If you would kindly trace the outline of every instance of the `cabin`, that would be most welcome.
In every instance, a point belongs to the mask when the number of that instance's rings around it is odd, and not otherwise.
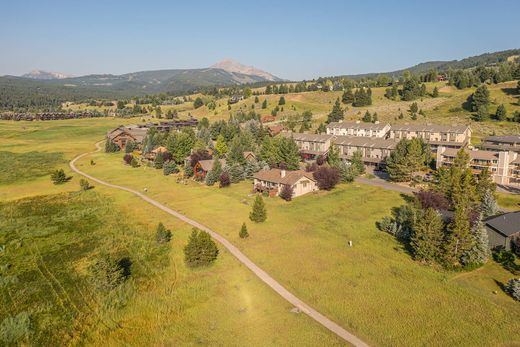
[[[253,179],[254,177],[254,191],[259,192],[267,192],[271,196],[275,196],[279,195],[285,185],[291,186],[293,190],[293,197],[297,197],[318,190],[317,182],[312,173],[301,170],[292,171],[274,168],[269,170],[262,170],[254,174]]]
[[[147,133],[148,128],[143,126],[137,125],[130,125],[126,126],[120,126],[112,130],[107,133],[107,139],[118,146],[121,150],[125,148],[126,144],[131,141],[139,145],[142,143]]]
[[[485,225],[488,235],[490,249],[501,250],[507,250],[505,251],[513,250],[518,251],[518,247],[520,247],[520,210],[515,212],[507,213],[487,219]]]
[[[211,171],[213,167],[215,159],[208,159],[204,160],[199,160],[195,165],[193,169],[195,179],[204,180],[209,171]],[[218,159],[220,162],[222,168],[226,165],[226,160],[224,159]]]
[[[167,153],[168,151],[168,149],[166,147],[160,146],[150,152],[145,154],[145,158],[151,161],[154,161],[156,158],[158,153]]]

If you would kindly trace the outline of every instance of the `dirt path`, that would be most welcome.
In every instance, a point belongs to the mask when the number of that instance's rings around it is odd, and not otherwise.
[[[82,154],[74,158],[69,164],[70,168],[77,173],[93,181],[111,188],[126,191],[139,197],[152,205],[177,218],[199,229],[207,232],[231,253],[235,257],[265,283],[286,300],[320,324],[345,340],[355,346],[368,346],[366,343],[346,330],[311,307],[290,292],[263,270],[254,263],[237,248],[226,239],[216,232],[193,220],[167,207],[147,196],[135,190],[103,181],[79,170],[75,165],[78,160],[90,154],[97,152],[101,150],[101,142],[96,143],[96,151]]]

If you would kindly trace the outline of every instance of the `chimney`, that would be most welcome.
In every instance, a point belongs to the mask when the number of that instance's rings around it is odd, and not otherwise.
[[[283,178],[286,176],[286,171],[285,170],[281,170],[280,174],[282,179]]]

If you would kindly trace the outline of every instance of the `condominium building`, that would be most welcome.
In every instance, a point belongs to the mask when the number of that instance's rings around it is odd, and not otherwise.
[[[430,145],[431,149],[435,150],[440,146],[451,148],[459,148],[467,146],[470,142],[471,136],[471,127],[464,125],[454,125],[450,126],[430,124],[423,125],[413,124],[406,124],[404,125],[392,125],[389,134],[389,138],[398,140],[405,139],[420,138]]]
[[[375,138],[369,138],[350,136],[336,136],[333,140],[334,145],[337,146],[340,153],[340,157],[344,160],[350,160],[356,151],[361,152],[363,160],[366,166],[378,168],[384,166],[384,161],[399,142],[393,139]]]
[[[483,139],[479,147],[484,150],[507,151],[512,151],[520,153],[520,135],[509,135],[507,136],[489,136]]]
[[[338,122],[332,122],[327,125],[327,134],[335,135],[340,136],[349,136],[370,137],[383,138],[387,137],[387,135],[391,127],[390,124],[380,124],[379,122],[371,123],[356,121],[340,121]]]

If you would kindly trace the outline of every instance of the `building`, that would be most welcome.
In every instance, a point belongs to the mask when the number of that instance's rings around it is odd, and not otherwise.
[[[459,148],[467,146],[470,142],[471,136],[471,130],[469,126],[463,125],[455,125],[449,126],[430,124],[423,125],[413,124],[406,124],[402,125],[392,125],[389,134],[389,138],[398,140],[405,139],[420,138],[430,145],[431,149],[435,150],[440,146],[451,148]]]
[[[195,165],[193,169],[194,175],[194,177],[201,180],[205,179],[206,176],[208,172],[212,170],[214,162],[215,159],[208,159],[206,160],[199,160]],[[219,159],[222,169],[226,164],[226,160],[224,159]]]
[[[327,134],[333,135],[346,136],[373,137],[382,138],[386,138],[391,128],[390,124],[380,124],[379,122],[371,123],[356,121],[340,121],[338,122],[332,122],[327,125]]]
[[[367,167],[380,168],[384,166],[385,160],[396,146],[398,141],[392,139],[388,139],[376,137],[372,137],[368,138],[364,137],[348,136],[336,136],[333,140],[334,145],[338,148],[341,160],[350,160],[356,151],[361,151],[363,162]]]
[[[126,126],[120,126],[112,130],[107,133],[107,139],[117,145],[120,149],[124,149],[127,143],[131,141],[135,142],[137,145],[142,144],[148,130],[148,128],[144,126],[138,125],[128,125]]]
[[[253,176],[254,180],[254,190],[258,192],[268,192],[270,196],[274,196],[279,195],[285,185],[291,186],[293,190],[293,197],[297,197],[318,190],[317,182],[314,178],[312,173],[301,170],[293,171],[278,169],[271,169],[269,170],[263,170],[258,172]]]
[[[168,151],[168,149],[167,148],[163,146],[159,146],[151,151],[151,152],[145,154],[145,158],[149,160],[154,161],[156,158],[158,153],[167,153]]]
[[[470,167],[476,175],[485,168],[487,168],[491,175],[494,182],[499,184],[513,186],[520,186],[520,154],[515,152],[475,150],[467,150],[470,160]],[[451,148],[447,148],[440,146],[436,154],[436,163],[437,169],[442,166],[450,166],[457,154],[458,150]]]
[[[272,124],[267,126],[267,130],[270,136],[275,136],[282,132],[287,130],[283,125],[279,124]]]
[[[520,247],[520,211],[517,211],[489,218],[484,222],[488,233],[489,244],[491,249],[507,250],[508,251],[516,247]]]
[[[245,98],[241,95],[234,95],[228,100],[228,104],[232,104],[237,103]]]
[[[478,147],[484,150],[497,151],[512,151],[520,153],[520,135],[511,135],[507,136],[489,136],[483,139],[481,144]]]
[[[296,143],[301,154],[304,160],[315,160],[319,156],[326,156],[331,145],[331,141],[334,137],[333,135],[325,134],[312,134],[302,133],[284,132],[280,134],[286,137],[293,138]]]

